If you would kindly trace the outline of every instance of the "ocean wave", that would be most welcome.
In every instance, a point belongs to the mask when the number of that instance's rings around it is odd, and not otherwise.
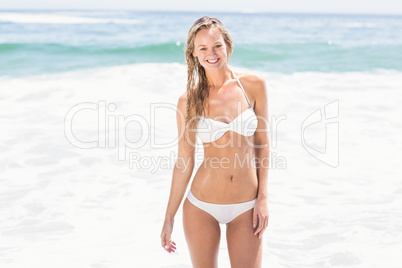
[[[0,43],[0,75],[32,73],[54,72],[93,67],[122,65],[133,63],[165,63],[172,62],[185,63],[184,54],[184,43],[174,42],[143,44],[84,44],[78,45],[54,43]],[[400,46],[378,46],[374,49],[370,46],[347,47],[336,43],[323,42],[261,44],[239,44],[235,46],[231,60],[233,64],[248,68],[268,71],[290,73],[304,71],[332,72],[367,71],[379,69],[402,70],[401,59],[402,51]]]
[[[0,53],[16,51],[15,52],[31,51],[39,53],[40,52],[48,54],[53,54],[68,53],[80,55],[81,54],[91,55],[100,54],[106,54],[110,55],[117,54],[131,54],[135,53],[147,55],[143,53],[149,53],[149,55],[176,53],[184,53],[183,44],[170,42],[169,43],[151,44],[139,46],[119,45],[120,46],[112,45],[76,45],[53,43],[0,43]]]
[[[348,28],[373,28],[377,27],[377,25],[373,23],[367,23],[355,22],[351,22],[349,23],[345,23],[341,26]]]
[[[139,24],[141,21],[134,19],[127,19],[105,18],[98,18],[84,17],[72,16],[57,14],[51,14],[39,13],[35,14],[29,13],[30,14],[16,13],[0,13],[0,22],[18,23],[25,24],[107,24],[111,23],[118,24]]]

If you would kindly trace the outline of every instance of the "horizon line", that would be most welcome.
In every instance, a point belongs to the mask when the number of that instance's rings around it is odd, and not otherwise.
[[[97,9],[86,8],[82,8],[78,9],[72,8],[35,8],[32,9],[28,8],[14,8],[6,9],[0,8],[0,12],[7,11],[123,11],[146,12],[161,12],[192,13],[200,13],[204,12],[217,13],[227,13],[254,14],[289,14],[312,15],[373,15],[384,16],[388,15],[395,16],[402,16],[402,13],[375,13],[363,12],[359,13],[353,12],[344,12],[310,11],[301,12],[289,11],[257,11],[252,9],[238,10],[225,11],[207,10],[196,10],[198,11],[190,10],[158,10],[136,9],[130,9],[132,8],[124,9],[111,9],[107,8],[103,9],[95,8]]]

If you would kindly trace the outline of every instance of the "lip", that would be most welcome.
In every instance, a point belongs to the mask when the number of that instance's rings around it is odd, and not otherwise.
[[[210,64],[217,64],[220,60],[220,58],[217,58],[215,63],[214,61],[213,63],[209,62],[209,60],[206,61]]]

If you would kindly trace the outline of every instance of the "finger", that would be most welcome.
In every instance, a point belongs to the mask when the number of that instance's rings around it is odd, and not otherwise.
[[[169,249],[168,250],[169,253],[175,252],[176,248],[174,245],[171,245]]]
[[[167,251],[169,251],[170,247],[170,243],[169,243],[167,238],[165,236],[163,244],[163,248]]]
[[[164,249],[170,253],[172,249],[173,244],[175,244],[174,242],[170,240],[170,236],[169,238],[166,234],[165,239]],[[167,242],[168,241],[170,242]]]
[[[264,225],[264,219],[260,217],[259,216],[259,220],[258,227],[254,234],[257,235],[262,229]]]
[[[262,221],[262,220],[259,216],[258,219],[256,227],[254,234],[254,235],[258,234],[261,229]]]
[[[259,239],[261,239],[262,238],[266,228],[264,223],[264,226],[260,232],[259,235]],[[264,222],[265,224],[265,221]]]
[[[268,217],[264,217],[264,226],[261,231],[259,235],[260,240],[261,239],[264,233],[267,228],[268,224]]]
[[[253,216],[253,227],[254,229],[257,225],[257,214],[255,210],[254,209]]]

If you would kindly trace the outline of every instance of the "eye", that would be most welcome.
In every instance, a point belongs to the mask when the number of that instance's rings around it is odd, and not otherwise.
[[[223,45],[216,45],[216,48],[218,48],[222,46]]]
[[[201,48],[202,49],[199,49],[203,51],[207,49],[205,48]]]

